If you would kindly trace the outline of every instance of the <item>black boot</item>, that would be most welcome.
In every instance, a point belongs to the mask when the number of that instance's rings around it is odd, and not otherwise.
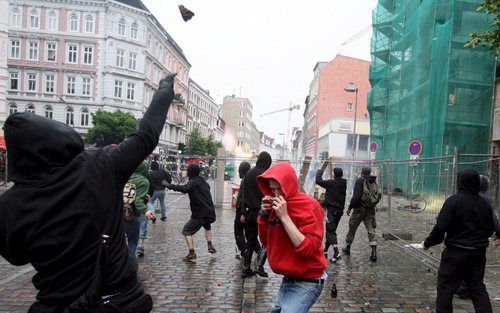
[[[377,246],[373,245],[375,246],[371,246],[372,251],[371,252],[370,261],[375,262],[377,262],[377,251],[376,253]]]
[[[342,252],[346,255],[350,255],[350,249],[351,245],[347,244],[346,247],[342,248]]]
[[[249,277],[255,275],[255,273],[250,267],[247,267],[243,268],[241,276],[243,278]]]

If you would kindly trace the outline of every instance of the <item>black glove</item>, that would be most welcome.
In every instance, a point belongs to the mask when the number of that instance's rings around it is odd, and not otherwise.
[[[167,105],[168,105],[172,102],[174,95],[174,79],[176,75],[177,74],[170,74],[159,82],[159,88],[154,94],[153,101],[159,101],[163,102]]]

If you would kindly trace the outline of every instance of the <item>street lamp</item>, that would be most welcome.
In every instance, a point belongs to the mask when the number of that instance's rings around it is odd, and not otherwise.
[[[284,148],[285,138],[285,134],[283,133],[278,133],[279,136],[283,136],[281,156],[281,159],[284,159]]]
[[[347,87],[343,89],[347,92],[354,92],[355,94],[354,116],[353,134],[354,136],[354,146],[352,152],[352,159],[356,159],[357,141],[356,129],[357,117],[357,111],[358,93],[358,89],[354,83],[349,83]]]

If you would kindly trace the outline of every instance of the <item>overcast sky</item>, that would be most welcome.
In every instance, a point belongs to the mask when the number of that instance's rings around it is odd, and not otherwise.
[[[284,112],[262,117],[260,115],[267,112],[288,107],[290,103],[300,105],[300,110],[292,112],[292,126],[302,126],[303,122],[304,100],[309,91],[309,85],[313,77],[313,69],[317,61],[330,61],[338,54],[369,60],[371,31],[348,45],[342,46],[345,41],[370,25],[372,11],[376,4],[377,0],[193,0],[182,0],[178,2],[167,0],[143,0],[144,3],[179,44],[191,65],[189,76],[204,88],[210,90],[211,95],[217,103],[221,104],[224,96],[233,94],[249,98],[254,106],[253,119],[258,129],[282,142],[283,138],[277,133],[286,133],[288,113]],[[177,5],[182,4],[194,12],[195,16],[188,22],[182,21]]]

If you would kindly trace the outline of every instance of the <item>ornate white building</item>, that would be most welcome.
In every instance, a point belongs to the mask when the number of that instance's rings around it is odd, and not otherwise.
[[[189,82],[189,91],[188,112],[187,127],[188,133],[197,127],[201,134],[201,135],[207,138],[211,135],[214,140],[218,141],[222,141],[222,134],[220,126],[220,116],[221,106],[214,101],[210,95],[209,91],[204,89],[198,84],[194,80],[190,79]]]

